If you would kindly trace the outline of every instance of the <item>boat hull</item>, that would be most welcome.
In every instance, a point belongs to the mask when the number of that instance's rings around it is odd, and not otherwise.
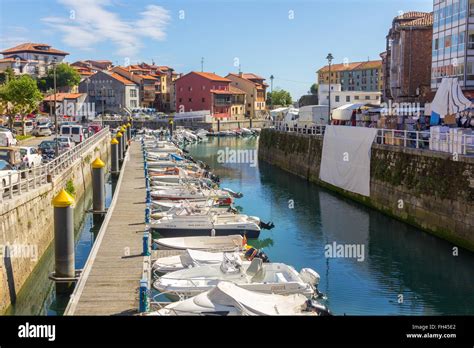
[[[152,230],[159,233],[162,236],[167,238],[170,237],[179,237],[202,236],[211,236],[212,228],[200,228],[196,229],[184,228],[175,228],[157,227],[151,226]],[[223,236],[234,235],[238,234],[243,236],[244,235],[250,239],[257,239],[260,234],[259,230],[244,229],[234,228],[224,229],[214,228],[216,236]]]

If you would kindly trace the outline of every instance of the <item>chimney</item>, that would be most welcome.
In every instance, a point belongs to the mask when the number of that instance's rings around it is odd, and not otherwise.
[[[241,76],[242,78],[243,74],[240,70],[238,74],[240,78]]]

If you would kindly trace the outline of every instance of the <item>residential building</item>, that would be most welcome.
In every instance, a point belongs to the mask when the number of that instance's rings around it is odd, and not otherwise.
[[[443,77],[457,77],[460,85],[465,95],[469,98],[474,98],[474,0],[433,0],[433,37],[431,71],[431,90],[436,91],[440,84]]]
[[[51,68],[53,63],[61,63],[69,53],[53,48],[49,44],[33,43],[24,43],[2,51],[4,58],[0,60],[0,70],[1,72],[5,71],[8,67],[12,68],[15,74],[28,74],[37,77],[42,77],[46,75],[49,68]]]
[[[242,90],[231,85],[230,85],[229,89],[232,94],[231,98],[231,102],[230,115],[232,120],[240,120],[245,119],[246,97],[246,93]]]
[[[363,104],[380,105],[382,93],[378,91],[346,91],[342,90],[341,84],[331,84],[331,110],[347,104]],[[329,84],[320,84],[318,90],[318,95],[319,105],[329,105]]]
[[[176,98],[176,109],[178,113],[185,112],[209,110],[211,115],[216,118],[225,118],[227,119],[231,117],[231,107],[233,104],[233,93],[230,89],[230,80],[210,72],[191,72],[175,80]]]
[[[344,63],[331,65],[331,76],[329,76],[329,65],[325,66],[317,71],[319,84],[329,84],[329,80],[333,84],[341,84],[342,91],[380,91],[382,88],[382,60],[369,60],[364,62]]]
[[[433,19],[432,13],[420,12],[407,12],[394,18],[392,22],[392,25],[386,38],[386,51],[381,55],[385,70],[385,74],[384,101],[392,100],[398,103],[424,103],[432,99],[432,94],[430,89],[431,57],[426,53],[431,51],[432,41]]]
[[[264,78],[252,73],[241,73],[236,74],[230,73],[225,77],[231,81],[231,86],[235,87],[245,92],[246,105],[245,110],[245,118],[260,119],[268,117],[269,113],[266,106],[266,89],[268,86],[265,82]]]
[[[88,93],[87,102],[95,104],[95,109],[97,113],[117,113],[122,114],[126,113],[131,114],[131,110],[139,106],[140,100],[139,86],[134,82],[113,71],[99,71],[83,81],[79,84],[79,93]]]
[[[87,98],[87,93],[56,93],[56,96],[54,93],[43,98],[43,110],[51,115],[53,115],[55,109],[54,107],[54,103],[56,100],[56,114],[62,118],[67,117],[71,118],[75,121],[82,121],[84,116],[85,118],[92,117],[96,114],[93,106],[85,102]]]
[[[137,73],[130,67],[126,67],[117,66],[110,70],[136,83],[139,87],[140,101],[139,106],[146,108],[153,108],[156,104],[156,92],[155,84],[159,83],[159,79],[148,74],[142,73]]]

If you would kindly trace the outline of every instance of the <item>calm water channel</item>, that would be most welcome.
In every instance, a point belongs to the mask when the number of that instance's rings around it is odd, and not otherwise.
[[[187,147],[191,155],[208,163],[221,178],[221,186],[245,193],[244,197],[236,202],[246,214],[259,216],[264,221],[273,221],[276,227],[270,231],[262,231],[258,243],[251,244],[262,246],[272,261],[293,265],[298,271],[303,267],[311,267],[321,275],[320,290],[327,294],[329,307],[335,314],[362,315],[425,315],[448,314],[474,314],[474,254],[461,249],[457,257],[452,256],[451,244],[317,186],[261,161],[254,167],[248,164],[219,163],[218,150],[226,148],[256,150],[259,141],[254,138],[224,138],[210,138],[208,142]],[[363,244],[365,248],[365,257],[363,262],[350,258],[326,258],[324,254],[325,246],[334,242],[341,244]]]
[[[264,221],[273,221],[276,227],[270,231],[262,231],[259,241],[251,241],[253,245],[263,248],[273,261],[293,265],[298,271],[303,267],[314,268],[321,276],[320,290],[328,296],[327,304],[336,315],[407,315],[474,314],[474,254],[461,250],[458,257],[453,257],[451,244],[317,186],[295,176],[263,162],[258,162],[256,166],[245,164],[218,163],[218,150],[231,149],[256,150],[258,142],[255,138],[210,138],[208,142],[187,147],[193,156],[208,163],[221,178],[221,185],[244,193],[244,197],[236,201],[243,213],[259,216]],[[52,244],[18,296],[17,304],[10,308],[9,314],[61,315],[69,299],[55,296],[54,285],[46,276],[55,268]],[[91,189],[76,205],[76,268],[82,268],[88,256],[99,228],[93,224],[92,215],[82,213],[91,206]],[[366,247],[362,263],[350,258],[326,258],[324,254],[325,245],[333,243],[344,244],[362,244]],[[110,179],[106,186],[107,207],[110,203],[113,186]],[[399,303],[399,295],[403,295],[403,302]]]
[[[54,270],[54,243],[51,243],[49,247],[42,257],[39,263],[27,281],[18,295],[16,304],[10,307],[6,314],[15,315],[62,315],[66,307],[69,300],[69,296],[62,295],[56,296],[55,286],[53,282],[48,279],[48,275]],[[89,186],[82,198],[77,201],[74,209],[75,243],[75,263],[76,269],[80,269],[84,266],[100,227],[100,223],[94,225],[93,216],[85,211],[92,208],[92,186]],[[111,201],[115,183],[109,175],[106,181],[106,206],[108,207]]]

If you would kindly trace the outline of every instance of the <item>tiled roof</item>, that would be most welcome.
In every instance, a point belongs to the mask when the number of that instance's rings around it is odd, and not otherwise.
[[[238,88],[231,85],[229,87],[231,93],[234,94],[246,94],[246,93]]]
[[[191,72],[205,78],[213,81],[230,82],[230,80],[220,76],[213,73],[205,72]]]
[[[224,95],[235,94],[233,93],[229,90],[223,90],[215,89],[211,89],[210,92],[216,94],[222,94]]]
[[[374,61],[370,61],[360,62],[336,64],[331,65],[331,72],[339,72],[355,70],[364,69],[372,69],[376,68],[381,67],[382,62],[381,60],[378,60]],[[327,65],[317,71],[319,73],[328,72],[329,70],[329,66]]]
[[[396,19],[404,20],[409,19],[414,19],[422,17],[426,15],[428,13],[424,12],[414,11],[411,11],[404,13],[396,17]]]
[[[134,85],[136,84],[132,81],[122,76],[115,72],[108,72],[108,76],[109,75],[120,82],[126,85]]]
[[[429,27],[433,26],[433,14],[431,13],[423,13],[423,15],[412,20],[404,21],[402,21],[399,25],[404,28],[411,27]]]
[[[149,80],[156,80],[159,79],[150,75],[140,75],[141,78]]]
[[[24,43],[5,50],[1,52],[0,53],[5,55],[6,54],[16,53],[21,52],[33,52],[45,54],[52,54],[61,55],[66,56],[64,55],[69,55],[69,53],[55,49],[51,48],[51,46],[46,44],[36,43]],[[40,47],[43,47],[47,49],[40,49]]]
[[[264,80],[264,78],[252,73],[243,73],[242,76],[243,78],[248,79],[253,79]]]
[[[84,94],[82,93],[58,93],[56,94],[56,101],[58,102],[62,101],[65,99],[76,99],[82,96]],[[55,100],[54,96],[55,96],[54,94],[48,96],[43,99],[45,101],[53,101]]]
[[[250,73],[244,73],[241,75],[233,73],[229,73],[228,76],[230,75],[245,80],[254,84],[255,86],[256,84],[257,89],[263,89],[263,86],[268,86],[268,85],[264,83],[263,85],[254,81],[250,80],[253,79],[263,80],[265,79],[257,75]]]

